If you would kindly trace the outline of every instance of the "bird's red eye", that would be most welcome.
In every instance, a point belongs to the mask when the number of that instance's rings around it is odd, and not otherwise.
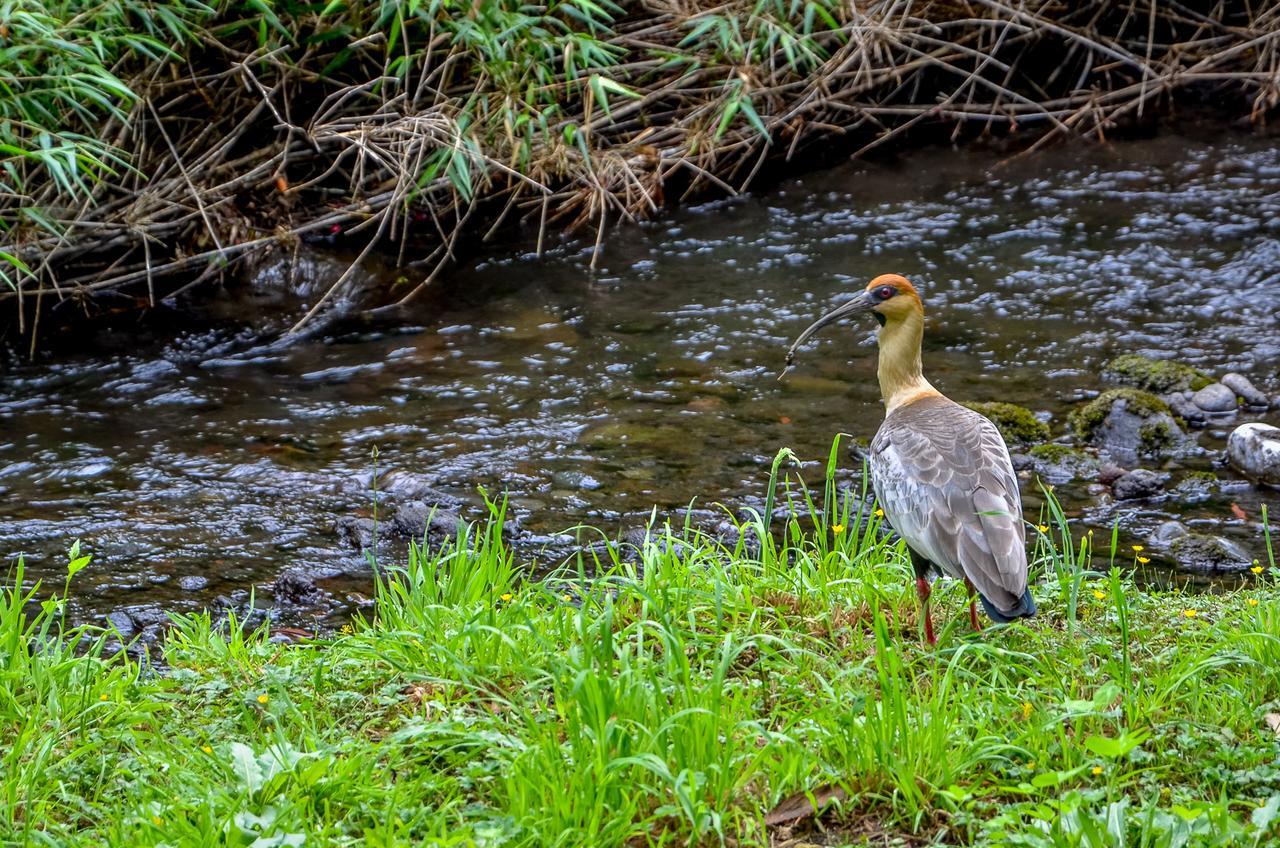
[[[886,300],[892,297],[896,294],[895,290],[891,287],[887,286],[883,286],[877,290],[877,297],[881,300]]]

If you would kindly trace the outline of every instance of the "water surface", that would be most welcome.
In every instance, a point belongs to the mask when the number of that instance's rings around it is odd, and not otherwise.
[[[924,367],[933,384],[957,400],[1013,400],[1051,418],[1055,436],[1066,432],[1065,412],[1101,387],[1099,366],[1118,352],[1178,357],[1215,373],[1240,370],[1271,394],[1280,391],[1280,154],[1273,142],[1242,137],[1214,143],[1169,134],[1155,140],[1050,151],[1009,163],[979,151],[926,150],[889,164],[851,165],[793,180],[758,196],[710,204],[612,233],[597,272],[589,271],[589,243],[561,246],[539,261],[520,243],[455,273],[399,331],[323,337],[280,350],[255,350],[226,331],[187,334],[151,349],[8,367],[0,393],[0,550],[25,554],[32,574],[59,575],[66,547],[78,537],[97,559],[78,579],[78,602],[89,611],[151,601],[193,607],[234,589],[266,584],[283,568],[357,569],[362,557],[336,537],[335,520],[368,510],[374,447],[380,468],[411,471],[440,489],[479,504],[478,488],[508,494],[525,527],[546,532],[585,522],[615,531],[652,507],[678,507],[694,499],[740,505],[761,496],[772,456],[783,444],[814,460],[825,456],[834,432],[869,438],[882,416],[874,374],[873,324],[842,325],[809,346],[786,381],[776,380],[789,341],[815,317],[879,272],[902,272],[921,287],[929,313]],[[1082,485],[1064,490],[1069,508],[1100,528],[1120,517],[1124,532],[1138,539],[1169,515],[1220,527],[1257,552],[1256,510],[1268,496],[1220,468],[1224,492],[1196,505],[1169,498],[1120,512],[1092,501]],[[1212,469],[1226,429],[1201,433],[1205,454],[1170,469]],[[1238,503],[1251,521],[1231,520],[1230,503]]]

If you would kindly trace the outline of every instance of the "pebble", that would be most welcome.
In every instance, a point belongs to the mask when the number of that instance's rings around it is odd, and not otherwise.
[[[1168,476],[1140,467],[1116,479],[1112,485],[1113,494],[1117,500],[1127,500],[1150,497],[1161,491]]]
[[[1207,419],[1205,412],[1192,403],[1188,395],[1183,392],[1175,392],[1165,398],[1175,415],[1184,420],[1189,427],[1196,428],[1206,427]]]
[[[1221,383],[1213,383],[1195,392],[1191,399],[1192,403],[1204,411],[1212,413],[1221,413],[1232,412],[1237,409],[1236,393]]]
[[[1189,530],[1179,522],[1172,519],[1161,523],[1150,537],[1150,541],[1157,546],[1167,546],[1177,539],[1188,534]]]
[[[1268,397],[1256,388],[1246,376],[1232,371],[1221,378],[1221,384],[1230,389],[1250,407],[1265,409],[1271,404]]]
[[[178,585],[182,590],[192,592],[203,590],[208,586],[209,581],[206,577],[198,575],[186,575],[178,579]]]

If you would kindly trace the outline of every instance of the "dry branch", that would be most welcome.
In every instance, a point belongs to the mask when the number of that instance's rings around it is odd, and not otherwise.
[[[0,249],[24,259],[32,274],[0,297],[25,309],[33,297],[91,305],[95,297],[145,283],[149,297],[169,295],[265,246],[337,231],[362,242],[361,256],[383,243],[398,242],[404,259],[410,239],[426,237],[434,246],[410,298],[444,271],[470,227],[487,238],[513,214],[538,222],[540,252],[550,226],[593,227],[598,252],[606,223],[652,216],[667,202],[666,183],[680,181],[685,193],[745,190],[769,162],[836,139],[861,154],[928,123],[981,133],[1025,127],[1044,133],[1037,144],[1070,135],[1100,136],[1182,93],[1231,98],[1257,123],[1280,106],[1280,7],[1254,12],[1225,3],[1198,9],[1171,2],[928,0],[831,5],[837,26],[810,30],[797,42],[798,21],[766,14],[776,7],[766,0],[703,4],[697,0],[648,0],[632,6],[595,37],[614,60],[597,73],[611,88],[595,88],[560,71],[538,80],[503,81],[470,49],[432,23],[418,22],[420,47],[393,71],[384,33],[373,32],[340,46],[245,48],[207,32],[200,54],[181,64],[160,62],[139,69],[131,83],[141,98],[124,123],[109,128],[132,168],[99,181],[92,196],[73,205],[50,184],[28,196],[0,196],[0,216],[21,204],[41,209],[61,232],[11,226]],[[723,20],[764,27],[734,51],[698,32]],[[298,330],[350,279],[350,271],[308,311]],[[342,50],[347,63],[339,73],[322,71]],[[545,125],[534,133],[514,124],[539,119]],[[597,95],[630,90],[635,97]]]

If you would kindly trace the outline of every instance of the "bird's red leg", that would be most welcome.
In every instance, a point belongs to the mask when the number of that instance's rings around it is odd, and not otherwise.
[[[931,590],[928,580],[923,577],[917,577],[917,591],[922,607],[922,614],[924,619],[926,639],[930,645],[936,645],[936,638],[934,633],[931,619],[930,604],[930,598]]]
[[[969,595],[969,610],[971,625],[974,631],[981,631],[982,629],[977,616],[975,596],[976,596],[976,589],[970,580],[967,577],[964,581]]]

